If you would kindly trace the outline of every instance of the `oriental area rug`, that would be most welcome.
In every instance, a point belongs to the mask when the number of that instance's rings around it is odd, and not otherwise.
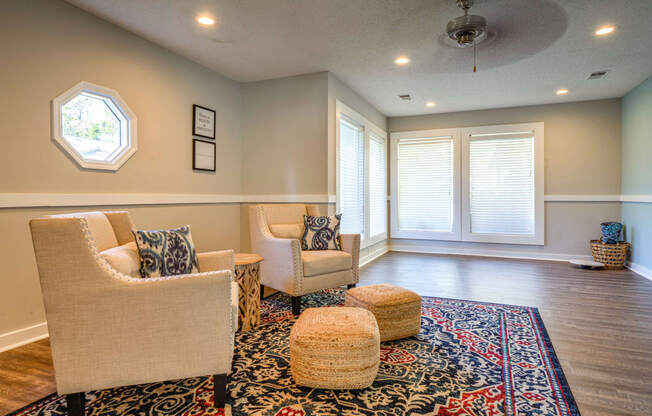
[[[237,334],[232,371],[229,377],[227,410],[213,408],[212,377],[203,377],[111,389],[86,393],[86,415],[163,415],[304,416],[357,415],[400,416],[404,415],[459,416],[579,416],[578,410],[540,316],[536,308],[429,297],[422,297],[422,329],[417,336],[381,344],[381,365],[373,385],[367,389],[338,391],[314,389],[297,386],[292,379],[289,364],[289,333],[296,318],[290,313],[290,299],[282,294],[276,294],[261,303],[261,325],[253,330]],[[66,415],[65,398],[53,394],[13,413],[13,416]],[[304,296],[304,307],[336,306],[344,302],[344,289],[334,289]]]

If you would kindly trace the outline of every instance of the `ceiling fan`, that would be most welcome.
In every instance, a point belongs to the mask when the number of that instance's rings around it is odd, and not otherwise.
[[[477,15],[470,15],[469,10],[473,4],[473,0],[456,0],[458,8],[462,10],[464,14],[448,22],[446,29],[449,38],[453,40],[459,48],[464,48],[472,46],[474,49],[474,63],[473,72],[477,72],[476,61],[476,45],[486,39],[487,35],[487,23],[484,17]]]

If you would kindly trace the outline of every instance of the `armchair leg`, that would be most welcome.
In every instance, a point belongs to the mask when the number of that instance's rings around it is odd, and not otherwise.
[[[301,296],[292,296],[291,299],[292,307],[292,311],[293,315],[299,315],[301,311]]]
[[[260,284],[260,300],[262,301],[264,298],[264,285],[262,284]]]
[[[78,392],[80,393],[66,394],[67,412],[68,416],[85,416],[85,392]]]
[[[216,408],[225,408],[226,398],[227,374],[213,375],[214,381],[214,404]]]
[[[347,289],[355,288],[356,286],[355,282],[354,284],[349,284],[347,285]]]

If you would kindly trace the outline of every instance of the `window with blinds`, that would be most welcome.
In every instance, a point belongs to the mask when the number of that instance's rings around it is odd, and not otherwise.
[[[387,134],[361,115],[337,100],[336,105],[337,122],[336,126],[337,136],[336,184],[337,200],[336,211],[342,214],[341,233],[360,234],[362,248],[363,248],[387,239]]]
[[[468,168],[469,180],[469,217],[471,233],[490,234],[502,234],[535,235],[535,189],[534,166],[534,137],[516,134],[496,137],[487,136],[483,137],[471,136],[469,142]]]
[[[544,123],[524,123],[520,124],[399,132],[391,133],[391,237],[398,238],[543,245],[545,224],[544,203]]]
[[[365,233],[365,195],[364,156],[365,152],[364,141],[364,131],[362,127],[341,117],[339,121],[339,144],[338,167],[339,186],[338,191],[339,213],[343,214],[340,228],[341,232],[345,234],[361,234],[362,238]]]
[[[449,233],[453,232],[454,214],[454,149],[452,136],[427,138],[402,139],[398,141],[397,153],[398,213],[398,231],[425,231]]]
[[[387,169],[386,142],[384,138],[371,134],[369,140],[369,178],[368,182],[369,192],[369,235],[371,239],[381,236],[384,238],[387,232]]]

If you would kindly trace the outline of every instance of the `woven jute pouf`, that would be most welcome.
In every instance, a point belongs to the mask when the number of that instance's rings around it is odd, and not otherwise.
[[[290,365],[293,378],[298,385],[324,389],[359,389],[368,387],[373,383],[378,371],[380,360],[380,338],[376,320],[371,312],[361,308],[339,307],[325,307],[323,308],[309,308],[304,310],[292,328],[290,336]]]
[[[421,297],[414,292],[391,284],[379,284],[354,288],[347,291],[345,301],[345,306],[364,308],[372,312],[376,318],[380,333],[381,342],[399,339],[419,334],[421,323]]]

